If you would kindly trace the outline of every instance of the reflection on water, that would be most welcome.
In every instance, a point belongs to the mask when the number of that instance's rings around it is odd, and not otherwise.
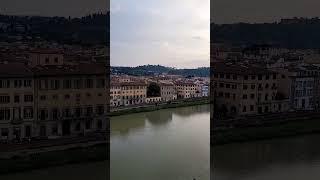
[[[113,117],[111,120],[111,146],[110,153],[111,157],[110,180],[191,180],[195,178],[198,180],[205,180],[209,179],[210,173],[210,162],[209,157],[210,149],[209,140],[210,114],[208,105],[197,106],[163,110],[152,112],[133,114],[125,116]],[[0,176],[0,180],[18,180],[23,179],[44,180],[68,180],[72,179],[83,180],[104,180],[108,179],[107,170],[108,167],[106,162],[85,164],[70,165],[8,175],[4,176]]]
[[[209,169],[210,165],[209,154],[210,149],[209,142],[209,129],[210,117],[208,104],[207,105],[197,106],[172,109],[167,109],[151,112],[135,114],[128,116],[113,117],[111,120],[112,133],[111,138],[111,180],[139,180],[143,179],[154,180],[179,180],[177,179],[186,180],[195,178],[200,179],[209,179],[210,170]],[[121,134],[116,132],[121,130]]]
[[[265,141],[244,143],[240,144],[234,144],[212,147],[213,168],[212,173],[212,178],[216,180],[231,180],[235,179],[240,180],[258,180],[271,179],[276,180],[291,179],[302,179],[315,180],[320,178],[320,146],[318,142],[320,138],[319,134],[311,136],[297,137],[290,138],[269,140]]]

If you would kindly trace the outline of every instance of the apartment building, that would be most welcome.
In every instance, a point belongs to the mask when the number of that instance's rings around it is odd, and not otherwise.
[[[0,139],[7,140],[20,139],[29,137],[76,136],[80,134],[84,134],[101,131],[106,132],[108,124],[106,114],[108,111],[108,99],[106,89],[106,67],[99,65],[90,63],[86,64],[68,65],[63,63],[63,57],[58,54],[32,51],[28,60],[31,63],[16,63],[0,64]]]
[[[320,91],[319,82],[320,68],[313,66],[297,66],[293,67],[289,67],[284,69],[277,70],[281,73],[281,77],[279,85],[279,90],[283,95],[290,99],[290,105],[291,109],[298,110],[313,110],[319,108],[319,96]]]
[[[192,83],[194,82],[189,82],[179,81],[175,83],[176,91],[177,89],[177,98],[190,98],[197,97],[197,92],[198,88],[197,88],[196,84]]]
[[[277,82],[278,74],[263,68],[240,65],[238,64],[212,63],[213,73],[213,78],[212,82],[214,99],[215,103],[215,107],[220,113],[223,112],[230,116],[258,114],[273,112],[280,112],[288,110],[288,100],[284,99],[279,99],[277,95],[277,90],[278,84]]]
[[[146,102],[147,92],[147,84],[144,82],[139,81],[137,82],[122,82],[120,83],[121,89],[121,95],[124,107],[125,106],[142,104]]]
[[[30,137],[34,136],[35,129],[34,118],[35,118],[34,111],[34,83],[32,72],[22,63],[13,63],[11,64],[0,64],[0,140],[11,140]]]
[[[64,136],[84,134],[96,131],[102,131],[106,129],[106,110],[107,106],[106,95],[106,71],[104,67],[94,64],[80,64],[75,66],[37,66],[32,69],[35,77],[35,99],[36,101],[35,108],[37,108],[37,118],[39,135],[43,137],[50,136]]]
[[[165,101],[166,102],[170,101],[178,99],[177,98],[177,92],[175,87],[173,83],[169,82],[160,82],[159,85],[160,85],[161,101]]]
[[[111,107],[115,107],[122,106],[123,105],[122,96],[122,92],[121,83],[113,82],[111,82],[110,89],[110,105]]]

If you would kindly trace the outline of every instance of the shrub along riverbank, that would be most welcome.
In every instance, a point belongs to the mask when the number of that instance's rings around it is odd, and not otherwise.
[[[146,105],[135,107],[131,107],[120,109],[115,110],[110,113],[110,116],[117,116],[130,114],[134,113],[147,112],[154,111],[162,109],[174,108],[192,106],[205,104],[209,104],[209,98],[196,98],[192,99],[186,99],[182,100],[174,101],[170,103],[158,104]]]
[[[264,123],[257,125],[248,125],[244,127],[238,127],[223,129],[215,128],[211,134],[211,145],[215,146],[216,145],[220,145],[234,143],[246,142],[250,141],[265,140],[275,138],[287,137],[301,135],[309,134],[320,133],[320,113],[310,115],[306,114],[300,117],[297,117],[293,120],[283,120],[281,116],[268,123]]]

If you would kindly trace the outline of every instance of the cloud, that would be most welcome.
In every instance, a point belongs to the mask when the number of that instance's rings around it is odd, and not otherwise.
[[[180,66],[190,66],[191,64],[199,66],[204,66],[209,64],[209,54],[210,32],[209,28],[210,18],[209,0],[139,0],[139,5],[135,4],[130,10],[129,6],[133,4],[131,0],[115,0],[110,3],[116,3],[122,8],[123,6],[127,7],[125,12],[111,16],[111,51],[113,55],[111,58],[111,64],[135,66],[145,64],[168,64],[176,62]],[[201,61],[194,61],[194,59],[204,59]],[[117,5],[110,4],[112,7]],[[125,45],[120,45],[125,42]],[[207,58],[208,62],[206,63]]]

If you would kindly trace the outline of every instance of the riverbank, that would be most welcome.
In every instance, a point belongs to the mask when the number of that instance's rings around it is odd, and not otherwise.
[[[310,134],[320,133],[320,112],[314,112],[310,113],[292,113],[275,116],[269,122],[268,117],[264,119],[258,116],[256,118],[254,122],[253,117],[246,122],[245,122],[246,118],[241,120],[246,123],[242,124],[238,122],[236,128],[234,122],[232,125],[234,127],[224,128],[215,128],[212,133],[211,140],[211,145],[221,145],[235,143],[239,143],[251,141],[265,140],[270,139],[277,138],[281,138],[294,136]]]
[[[21,156],[14,156],[9,159],[0,159],[0,174],[5,174],[21,172],[31,170],[46,168],[55,166],[59,166],[69,164],[84,163],[100,161],[105,161],[109,159],[108,152],[107,143],[100,143],[91,146],[83,147],[77,147],[66,149],[31,153],[27,155]]]
[[[165,103],[154,105],[156,104],[149,105],[137,106],[121,108],[122,109],[116,109],[112,111],[111,110],[110,116],[118,116],[131,114],[136,113],[147,112],[154,111],[162,109],[176,108],[181,107],[193,106],[198,105],[209,104],[210,102],[208,97],[204,98],[198,98],[186,99],[174,101],[170,103]]]
[[[66,137],[58,139],[52,139],[32,141],[31,143],[0,144],[0,174],[6,174],[51,167],[77,163],[84,163],[98,161],[104,161],[109,159],[109,141],[106,137],[106,133],[100,133],[95,135],[82,137]]]

